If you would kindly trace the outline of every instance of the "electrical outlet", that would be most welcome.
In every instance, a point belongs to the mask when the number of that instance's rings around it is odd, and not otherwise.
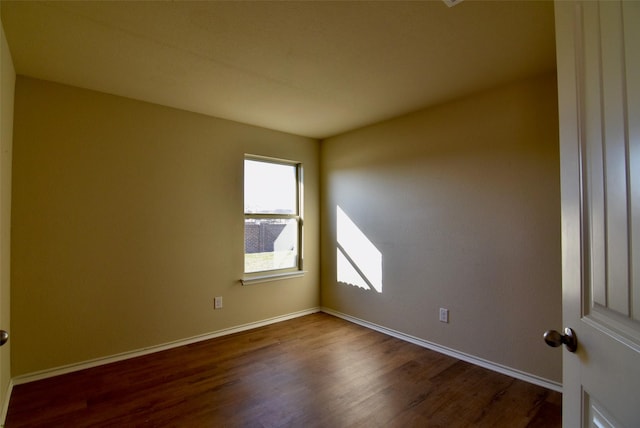
[[[439,313],[439,321],[441,322],[448,323],[449,321],[449,310],[445,308],[440,308]]]
[[[223,300],[222,296],[219,296],[214,298],[214,309],[222,309],[223,307]]]

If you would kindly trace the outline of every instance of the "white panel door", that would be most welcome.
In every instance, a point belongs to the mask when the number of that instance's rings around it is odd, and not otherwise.
[[[563,423],[565,427],[593,426],[640,427],[640,1],[602,1],[572,2],[556,1],[556,33],[560,121],[563,263],[563,318],[565,325],[575,331],[578,341],[577,353],[563,349]]]

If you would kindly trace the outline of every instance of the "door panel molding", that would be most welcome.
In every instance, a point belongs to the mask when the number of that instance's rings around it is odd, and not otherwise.
[[[563,352],[563,425],[568,427],[589,426],[640,426],[640,413],[637,408],[637,392],[640,387],[640,84],[636,76],[640,75],[640,2],[626,1],[559,1],[555,3],[560,133],[563,281],[563,326],[575,330],[579,346],[575,353]]]

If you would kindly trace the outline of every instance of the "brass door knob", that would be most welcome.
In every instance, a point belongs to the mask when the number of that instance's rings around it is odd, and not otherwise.
[[[0,346],[4,345],[8,340],[9,339],[9,335],[7,331],[3,330],[0,330]]]

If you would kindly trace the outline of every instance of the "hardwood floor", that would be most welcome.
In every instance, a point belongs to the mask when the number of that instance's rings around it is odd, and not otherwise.
[[[149,355],[14,387],[8,411],[6,427],[273,427],[561,427],[561,394],[469,364],[322,313],[318,313],[252,330]]]

